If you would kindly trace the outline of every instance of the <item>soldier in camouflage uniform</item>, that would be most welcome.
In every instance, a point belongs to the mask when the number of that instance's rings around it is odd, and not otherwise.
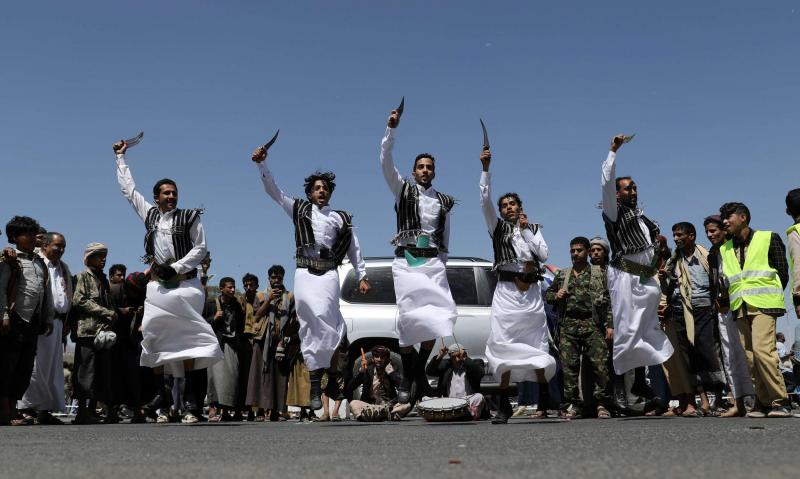
[[[608,353],[606,338],[614,333],[606,276],[600,267],[588,264],[589,240],[584,237],[577,237],[570,242],[570,250],[573,266],[559,271],[546,293],[545,301],[557,308],[560,333],[558,342],[564,377],[564,404],[569,406],[564,414],[568,417],[580,417],[582,406],[578,385],[581,360],[581,355],[589,359],[594,379],[594,398],[597,404],[597,417],[602,418],[611,417],[608,411],[609,399],[606,389],[609,378],[607,361]]]

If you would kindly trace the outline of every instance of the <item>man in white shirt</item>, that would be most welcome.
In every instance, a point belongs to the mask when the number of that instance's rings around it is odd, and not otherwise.
[[[493,424],[505,424],[513,413],[508,396],[509,382],[536,381],[543,387],[556,374],[556,359],[549,354],[549,337],[546,314],[540,286],[542,262],[547,260],[549,251],[541,232],[539,225],[530,223],[522,207],[522,202],[516,193],[507,193],[501,196],[498,205],[501,218],[496,215],[491,193],[489,168],[491,160],[491,152],[486,146],[480,157],[483,170],[480,181],[480,194],[481,206],[487,228],[492,238],[494,254],[494,269],[498,275],[498,282],[494,292],[490,318],[490,330],[485,353],[488,360],[488,369],[495,378],[500,378],[500,403]]]
[[[71,306],[73,292],[72,275],[68,266],[61,259],[66,247],[66,240],[62,234],[55,232],[48,232],[43,239],[43,245],[40,252],[49,273],[49,285],[52,293],[54,314],[53,331],[51,335],[39,335],[34,368],[28,388],[18,404],[18,408],[28,413],[37,412],[36,420],[38,424],[64,424],[59,420],[50,413],[65,411],[63,356],[64,348],[63,338],[69,329],[65,322]]]
[[[166,178],[158,181],[153,188],[153,195],[156,205],[152,205],[136,190],[134,181],[124,156],[128,146],[124,140],[113,145],[116,156],[118,182],[124,195],[146,227],[144,261],[152,265],[149,271],[151,280],[147,287],[142,324],[142,350],[140,365],[153,368],[167,366],[172,376],[183,377],[185,370],[204,369],[223,358],[215,333],[202,315],[205,296],[198,275],[198,267],[207,254],[205,236],[200,218],[201,210],[177,209],[178,191],[175,181]]]
[[[394,165],[393,152],[395,133],[399,124],[401,111],[393,110],[388,118],[386,131],[382,140],[380,158],[383,175],[394,198],[394,205],[397,216],[397,233],[391,242],[396,248],[392,270],[397,304],[399,309],[397,327],[403,370],[403,383],[398,391],[399,403],[409,403],[411,380],[417,384],[417,397],[432,395],[425,372],[425,367],[437,338],[452,336],[457,316],[456,306],[451,294],[446,273],[450,225],[450,212],[456,203],[453,198],[434,189],[431,183],[435,177],[435,159],[430,153],[422,153],[415,158],[412,171],[413,179],[404,179]],[[413,347],[418,342],[420,347],[418,356]]]
[[[614,324],[613,347],[613,361],[615,372],[621,374],[638,367],[660,365],[673,354],[673,349],[667,337],[660,327],[658,309],[661,293],[658,281],[654,278],[657,273],[654,243],[659,230],[658,225],[647,217],[638,206],[638,192],[636,183],[629,177],[616,177],[616,157],[618,149],[626,142],[626,136],[618,135],[613,138],[607,158],[602,166],[601,184],[602,190],[602,213],[613,256],[607,272]]]
[[[339,305],[341,293],[337,268],[347,256],[351,262],[359,280],[359,292],[366,295],[371,288],[357,238],[352,226],[352,217],[348,212],[333,210],[328,203],[335,188],[335,175],[330,172],[322,173],[316,172],[305,178],[304,187],[306,198],[290,198],[278,187],[266,164],[267,150],[262,147],[255,150],[251,159],[256,162],[265,191],[284,211],[294,223],[297,266],[294,285],[296,313],[300,324],[300,335],[303,358],[310,374],[311,387],[310,396],[311,409],[317,410],[322,407],[321,394],[321,380],[324,370],[330,367],[334,352],[345,337],[346,329]]]

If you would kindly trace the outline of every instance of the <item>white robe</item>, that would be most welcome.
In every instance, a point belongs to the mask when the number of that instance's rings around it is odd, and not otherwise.
[[[310,371],[330,367],[333,354],[344,336],[346,329],[340,309],[340,289],[339,276],[337,270],[330,270],[321,275],[314,275],[304,268],[297,268],[295,274],[295,285],[294,290],[296,312],[300,326],[301,349],[306,366]],[[312,258],[319,258],[321,247],[332,248],[339,236],[344,225],[341,216],[328,206],[320,207],[314,204],[311,209],[311,223],[315,244],[305,248],[304,254]],[[260,162],[258,167],[265,191],[285,212],[289,218],[293,218],[294,199],[285,195],[277,185],[265,162]],[[347,255],[360,281],[366,276],[366,266],[361,254],[358,239],[355,231],[351,229],[352,235]]]
[[[37,351],[30,383],[22,398],[16,406],[20,409],[33,409],[41,411],[61,412],[65,410],[64,376],[63,369],[63,345],[62,341],[63,321],[56,318],[53,323],[53,331],[49,336],[39,335],[37,341]]]
[[[221,360],[223,356],[218,340],[209,323],[203,318],[202,313],[205,297],[199,277],[180,282],[178,288],[170,289],[165,288],[157,281],[148,282],[142,324],[142,352],[139,365],[151,368],[178,361],[195,358],[194,369],[204,369]]]
[[[202,315],[205,298],[200,279],[196,277],[181,282],[176,289],[168,289],[153,281],[148,283],[142,323],[142,353],[139,364],[151,368],[186,359],[195,359],[194,369],[204,369],[222,359],[223,355],[213,331]],[[179,274],[188,273],[196,269],[207,253],[203,226],[199,218],[192,225],[190,231],[193,247],[183,258],[176,258],[172,239],[173,211],[162,214],[156,230],[153,248],[156,261],[161,264],[176,259],[170,266]],[[122,155],[117,155],[117,178],[122,192],[142,221],[146,219],[148,213],[153,206],[136,190],[132,175]]]
[[[613,349],[613,362],[616,375],[638,367],[660,365],[672,355],[674,350],[666,335],[661,328],[657,313],[661,295],[661,289],[656,279],[652,278],[642,283],[639,276],[629,274],[613,267],[607,267],[607,274],[614,326]],[[651,264],[652,250],[624,256],[640,264]]]
[[[457,314],[455,303],[450,292],[445,265],[439,258],[428,258],[424,264],[414,267],[409,266],[405,258],[395,258],[392,265],[392,271],[398,308],[397,328],[400,346],[404,347],[430,340],[452,336]]]
[[[534,369],[544,369],[545,378],[549,380],[556,374],[556,359],[549,354],[549,338],[546,315],[541,295],[541,288],[535,283],[525,292],[519,290],[514,282],[501,281],[497,283],[492,302],[490,320],[490,331],[485,352],[488,362],[490,373],[498,380],[505,371],[511,371],[511,382],[538,381]]]
[[[639,277],[609,266],[607,274],[614,326],[613,349],[613,361],[615,372],[619,375],[637,367],[659,365],[668,359],[673,353],[673,348],[666,335],[661,329],[658,314],[661,290],[657,280],[652,278],[642,283]],[[602,167],[601,183],[603,212],[610,221],[617,221],[616,176],[616,153],[610,152]],[[628,260],[645,265],[651,264],[654,252],[652,248],[644,251],[623,256]],[[639,225],[646,238],[651,234],[641,219]]]

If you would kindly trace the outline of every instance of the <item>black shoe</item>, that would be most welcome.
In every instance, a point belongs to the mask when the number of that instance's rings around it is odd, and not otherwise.
[[[513,408],[512,408],[507,396],[501,398],[498,405],[498,409],[495,416],[492,420],[492,424],[506,424],[513,413]]]
[[[314,371],[310,371],[310,406],[312,410],[317,410],[322,408],[321,392],[321,381],[322,377],[323,369],[319,369]]]

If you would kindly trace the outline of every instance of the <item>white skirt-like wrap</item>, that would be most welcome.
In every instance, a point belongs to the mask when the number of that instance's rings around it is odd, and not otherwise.
[[[21,409],[34,409],[40,411],[61,412],[65,410],[63,351],[62,337],[63,327],[63,321],[57,318],[53,323],[53,332],[48,336],[40,334],[37,338],[37,347],[34,367],[29,386],[17,407]]]
[[[395,258],[392,265],[392,271],[399,315],[397,327],[400,347],[411,346],[425,341],[452,336],[458,312],[449,287],[445,264],[438,258],[427,258],[426,263],[416,267],[409,266],[405,258]]]
[[[527,291],[520,291],[513,282],[498,281],[492,301],[490,321],[490,331],[485,350],[490,372],[498,382],[504,372],[511,371],[511,382],[537,381],[535,369],[544,369],[545,378],[549,380],[556,374],[556,359],[549,352],[547,321],[539,285],[534,283]]]
[[[204,369],[224,358],[218,340],[209,323],[203,318],[202,313],[205,297],[199,277],[181,281],[178,287],[173,289],[164,288],[158,281],[152,281],[148,283],[142,323],[142,352],[139,365],[152,368],[179,361],[195,358],[194,369]]]
[[[340,288],[338,272],[334,270],[328,271],[321,275],[312,274],[306,268],[298,268],[295,273],[294,289],[296,310],[300,326],[299,332],[303,357],[309,371],[330,367],[332,357],[345,333],[345,324],[340,309]]]
[[[666,335],[661,328],[658,316],[658,308],[661,296],[661,290],[656,279],[650,278],[643,283],[639,277],[609,266],[607,272],[614,327],[613,344],[613,363],[616,374],[621,374],[638,367],[660,365],[672,355],[674,350]],[[651,250],[625,256],[625,258],[640,264],[650,264],[652,256]]]

